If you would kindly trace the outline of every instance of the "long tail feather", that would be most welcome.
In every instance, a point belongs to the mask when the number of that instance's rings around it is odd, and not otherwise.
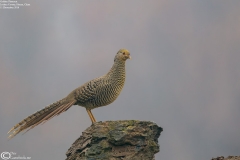
[[[11,128],[9,132],[8,131],[9,136],[8,138],[10,139],[17,135],[19,133],[25,130],[27,131],[25,133],[36,126],[49,120],[55,116],[56,116],[64,112],[70,108],[70,107],[76,103],[76,101],[72,100],[74,101],[66,102],[65,98],[50,105],[26,118],[12,128]]]
[[[31,127],[29,130],[42,123],[44,123],[52,118],[57,115],[63,112],[64,109],[68,107],[73,105],[75,102],[71,102],[73,103],[68,103],[65,105],[63,105],[59,107],[55,110],[53,111],[42,119],[33,125]]]

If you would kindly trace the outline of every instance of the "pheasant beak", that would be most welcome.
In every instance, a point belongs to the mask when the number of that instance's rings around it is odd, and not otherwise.
[[[129,54],[128,59],[131,59],[131,56]]]

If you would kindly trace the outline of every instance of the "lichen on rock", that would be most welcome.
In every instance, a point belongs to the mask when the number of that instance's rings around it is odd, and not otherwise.
[[[81,136],[74,142],[67,152],[67,160],[131,160],[153,160],[156,153],[159,152],[159,148],[158,139],[163,129],[155,123],[147,121],[127,120],[122,121],[114,121],[98,122],[93,124],[83,132]]]

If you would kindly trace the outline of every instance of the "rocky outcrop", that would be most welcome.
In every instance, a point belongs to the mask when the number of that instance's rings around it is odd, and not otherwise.
[[[66,160],[131,160],[153,160],[156,153],[159,152],[159,148],[158,139],[163,129],[155,123],[146,121],[128,120],[122,121],[114,121],[98,122],[93,124],[83,132],[81,136],[75,141],[69,149],[66,154],[67,156]]]
[[[240,160],[240,156],[229,156],[225,158],[222,156],[221,157],[213,158],[211,159],[214,160]]]

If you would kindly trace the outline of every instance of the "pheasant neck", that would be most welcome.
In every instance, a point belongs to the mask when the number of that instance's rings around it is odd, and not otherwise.
[[[110,77],[115,79],[115,78],[121,81],[125,81],[125,61],[115,61],[112,67],[108,73],[107,75]]]

